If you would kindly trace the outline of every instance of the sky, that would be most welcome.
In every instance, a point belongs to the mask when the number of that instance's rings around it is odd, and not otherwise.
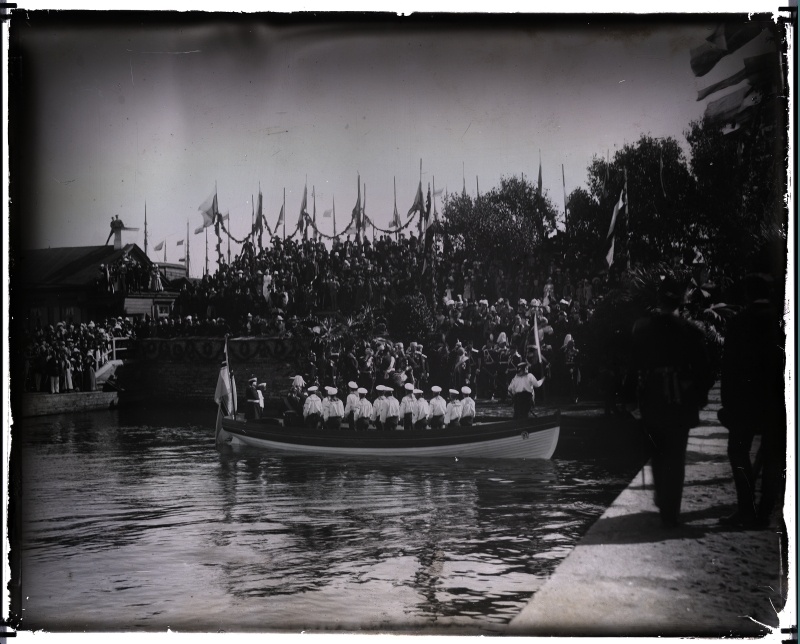
[[[330,21],[330,16],[300,21],[274,15],[228,17],[209,13],[175,22],[150,14],[143,19],[98,23],[96,19],[11,21],[18,31],[23,73],[10,81],[10,103],[18,102],[27,134],[16,152],[21,160],[22,248],[103,245],[113,215],[140,231],[123,233],[123,242],[144,246],[145,207],[150,258],[163,259],[152,247],[166,240],[167,261],[174,262],[184,253],[175,243],[189,234],[193,277],[203,274],[206,236],[192,234],[202,221],[198,207],[216,188],[220,212],[230,213],[230,232],[240,239],[250,231],[254,198],[262,190],[267,221],[274,227],[285,196],[288,234],[294,230],[305,186],[310,214],[314,190],[319,230],[332,234],[332,220],[321,217],[335,202],[338,233],[350,219],[360,179],[366,214],[380,227],[388,228],[395,202],[404,223],[421,177],[425,193],[430,182],[438,190],[484,192],[499,184],[501,177],[522,174],[535,182],[541,160],[544,191],[563,210],[562,163],[567,193],[586,184],[587,170],[594,156],[603,158],[643,135],[675,138],[685,146],[684,130],[703,114],[707,101],[696,101],[697,90],[730,73],[725,59],[705,79],[692,76],[688,52],[710,33],[719,18],[711,15],[690,20],[644,17],[637,23],[587,15],[566,17],[516,16],[501,22],[442,17],[431,21]],[[209,234],[209,254],[214,271],[215,237]]]

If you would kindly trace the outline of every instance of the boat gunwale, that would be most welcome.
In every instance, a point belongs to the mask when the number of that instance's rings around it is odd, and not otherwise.
[[[225,417],[221,419],[222,429],[235,436],[239,435],[254,439],[300,446],[369,448],[400,449],[453,446],[487,442],[519,435],[523,437],[552,429],[560,426],[560,415],[556,413],[552,415],[522,419],[505,419],[455,428],[398,430],[379,431],[374,429],[358,431],[353,431],[346,427],[336,430],[316,429],[267,423],[260,420],[244,420]]]

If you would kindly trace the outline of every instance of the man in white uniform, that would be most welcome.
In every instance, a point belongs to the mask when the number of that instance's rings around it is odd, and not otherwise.
[[[413,392],[415,399],[412,408],[412,424],[414,429],[418,430],[427,429],[427,423],[430,412],[430,407],[427,400],[423,399],[423,391],[419,389],[414,389]]]
[[[366,397],[368,391],[364,388],[360,388],[356,391],[359,397],[354,409],[354,413],[355,427],[356,431],[364,431],[369,429],[369,424],[373,414],[373,406]]]
[[[402,429],[409,430],[413,428],[413,409],[415,402],[414,393],[414,386],[410,383],[406,383],[404,387],[406,394],[400,402],[399,415],[403,420]]]
[[[476,413],[475,402],[471,397],[471,390],[468,386],[461,387],[461,413],[460,424],[463,426],[471,426],[474,422]]]
[[[303,409],[303,416],[305,425],[308,427],[318,428],[322,418],[322,401],[317,395],[318,386],[312,386],[307,389],[309,394],[305,401]]]
[[[441,387],[435,385],[431,387],[431,390],[434,395],[430,402],[430,429],[440,429],[444,427],[444,417],[446,410],[446,401],[440,396]]]
[[[459,398],[459,391],[454,389],[449,389],[450,398],[447,404],[444,419],[444,425],[447,427],[457,427],[459,424],[461,416],[461,402]]]

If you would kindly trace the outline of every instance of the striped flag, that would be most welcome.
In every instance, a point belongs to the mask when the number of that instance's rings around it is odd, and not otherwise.
[[[692,49],[690,53],[690,64],[694,75],[700,77],[712,70],[721,59],[738,50],[759,35],[765,26],[764,22],[757,20],[747,22],[720,24],[709,37],[698,46]]]

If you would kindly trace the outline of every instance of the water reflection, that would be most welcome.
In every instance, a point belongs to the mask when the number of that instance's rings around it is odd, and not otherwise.
[[[25,616],[28,628],[62,629],[116,627],[192,630],[285,630],[321,628],[429,630],[460,628],[461,632],[494,632],[511,620],[633,474],[633,465],[618,462],[353,459],[273,455],[249,448],[214,450],[210,417],[184,412],[111,412],[25,421],[22,466],[25,492],[21,549]]]

